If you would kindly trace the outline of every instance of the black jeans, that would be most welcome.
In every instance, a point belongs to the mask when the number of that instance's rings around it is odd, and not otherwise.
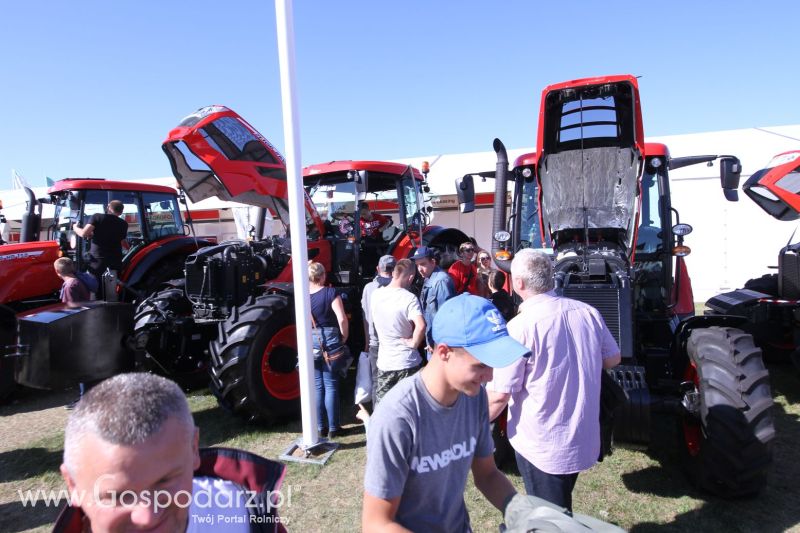
[[[565,508],[572,514],[572,491],[576,483],[578,473],[566,474],[551,474],[541,471],[521,455],[515,451],[517,465],[524,482],[526,494],[539,497],[557,505]]]

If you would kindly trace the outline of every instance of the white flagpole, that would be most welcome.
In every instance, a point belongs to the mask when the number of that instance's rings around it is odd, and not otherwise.
[[[290,218],[290,231],[295,295],[294,299],[300,382],[303,437],[302,441],[304,449],[311,447],[319,442],[313,371],[313,359],[311,338],[309,288],[307,264],[308,260],[303,181],[302,176],[299,119],[295,89],[295,59],[292,0],[275,0],[281,86]]]

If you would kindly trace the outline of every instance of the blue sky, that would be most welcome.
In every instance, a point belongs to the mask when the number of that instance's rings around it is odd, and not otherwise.
[[[799,123],[796,25],[800,1],[612,2],[462,1],[298,0],[294,6],[298,89],[303,165],[338,159],[391,159],[414,156],[491,150],[492,139],[499,136],[509,148],[534,146],[540,92],[547,84],[594,75],[629,73],[640,76],[645,133],[652,136]],[[13,167],[33,185],[44,185],[44,176],[128,179],[168,176],[171,170],[159,144],[182,117],[207,104],[223,104],[237,111],[280,149],[284,147],[273,1],[97,1],[99,0],[3,2],[0,14],[0,93],[4,107],[0,137],[0,189],[10,187]]]

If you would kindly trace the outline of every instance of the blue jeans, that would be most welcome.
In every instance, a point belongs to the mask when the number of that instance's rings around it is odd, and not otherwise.
[[[551,474],[541,471],[521,455],[515,451],[517,466],[522,477],[527,494],[539,497],[557,505],[565,508],[572,514],[572,492],[579,473],[565,474]]]
[[[333,362],[332,366],[326,363],[323,358],[315,358],[314,363],[314,373],[316,389],[318,430],[327,428],[337,432],[340,428],[340,408],[339,385],[341,377],[341,367],[347,357],[343,357]]]
[[[341,337],[338,327],[315,328],[312,332],[312,338],[315,355],[314,364],[314,371],[316,392],[318,427],[320,431],[326,428],[332,431],[336,431],[340,429],[339,383],[342,377],[342,372],[351,360],[347,354],[333,361],[330,365],[326,363],[320,350],[320,346],[325,345],[330,351],[342,346]]]

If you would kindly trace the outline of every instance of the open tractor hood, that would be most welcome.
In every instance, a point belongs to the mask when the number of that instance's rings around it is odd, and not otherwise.
[[[790,151],[775,156],[766,167],[753,174],[742,187],[744,191],[759,207],[778,220],[791,221],[800,218],[800,151]]]
[[[162,147],[170,161],[173,173],[188,197],[195,203],[211,197],[272,209],[276,208],[275,199],[285,199],[287,195],[286,171],[284,158],[266,138],[233,111],[223,106],[216,105],[202,108],[182,120],[179,125],[170,132]]]
[[[624,75],[575,80],[546,87],[542,93],[537,144],[542,226],[545,236],[549,236],[554,248],[561,249],[574,243],[602,243],[631,249],[636,222],[635,218],[639,178],[642,167],[644,138],[637,80],[632,76]]]

